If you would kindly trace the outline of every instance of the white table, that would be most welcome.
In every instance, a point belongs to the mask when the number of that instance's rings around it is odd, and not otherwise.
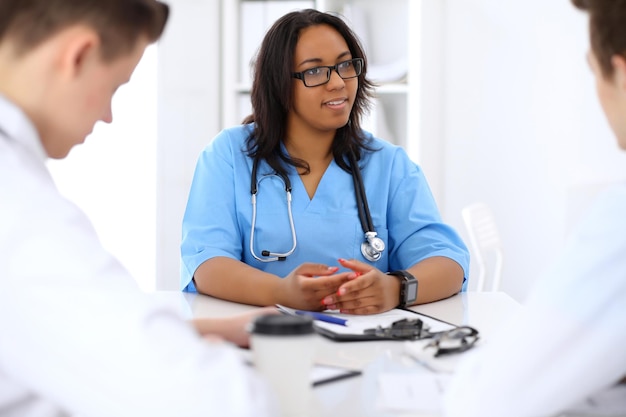
[[[382,411],[375,406],[378,393],[377,379],[381,372],[426,372],[423,367],[415,363],[407,364],[407,359],[404,353],[404,341],[380,341],[338,342],[319,336],[317,340],[317,363],[340,366],[363,371],[361,376],[321,385],[314,388],[314,411],[311,415],[336,415],[344,417],[358,417],[425,416],[429,414],[406,414]],[[479,330],[483,341],[501,325],[505,325],[509,317],[522,306],[504,292],[467,292],[441,301],[413,307],[415,311],[458,325],[471,325]],[[257,307],[217,299],[201,295],[171,291],[158,291],[154,296],[176,307],[187,317],[223,317],[251,310]]]

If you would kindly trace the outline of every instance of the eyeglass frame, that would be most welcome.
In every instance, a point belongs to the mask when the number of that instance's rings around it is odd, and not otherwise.
[[[297,72],[292,73],[292,77],[296,79],[300,79],[303,83],[305,87],[311,88],[327,84],[330,81],[333,69],[343,80],[349,79],[356,78],[362,74],[364,66],[364,58],[353,58],[348,60],[342,61],[332,66],[318,66],[307,69],[303,71]],[[309,71],[323,68],[328,69],[326,81],[319,84],[311,85],[307,85],[305,78],[305,73]],[[359,70],[356,75],[347,77],[343,77],[339,71],[339,66],[348,62],[353,62],[351,63],[359,62]]]
[[[424,346],[424,349],[431,348],[435,348],[434,357],[456,353],[460,353],[471,349],[479,339],[479,333],[475,328],[468,326],[460,326],[452,329],[432,334],[432,339],[428,344]],[[439,343],[447,338],[450,340],[459,340],[459,346],[449,348],[441,347]],[[468,333],[459,338],[448,337],[452,334],[459,331],[464,331]]]

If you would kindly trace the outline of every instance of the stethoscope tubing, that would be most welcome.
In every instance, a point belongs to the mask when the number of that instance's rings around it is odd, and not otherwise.
[[[252,167],[250,193],[251,191],[252,213],[250,243],[250,251],[254,258],[262,262],[268,262],[285,260],[287,256],[291,255],[295,250],[297,246],[297,238],[293,219],[292,208],[291,183],[288,177],[281,173],[275,173],[263,176],[260,180],[257,180],[258,159],[254,157]],[[283,181],[285,188],[290,227],[293,243],[291,248],[288,252],[282,253],[271,252],[267,250],[262,250],[260,258],[254,250],[254,232],[256,224],[257,207],[256,206],[256,197],[258,190],[261,181],[272,176],[278,176]],[[361,246],[361,251],[364,257],[371,262],[375,262],[380,259],[385,248],[383,240],[378,237],[375,230],[369,207],[360,170],[354,154],[351,151],[348,156],[350,162],[359,219],[364,233],[365,239]]]
[[[254,258],[262,262],[269,262],[283,260],[294,252],[297,246],[297,239],[292,211],[292,202],[291,185],[289,179],[282,175],[278,174],[272,174],[264,176],[257,182],[256,179],[256,164],[253,164],[253,171],[252,173],[254,189],[251,188],[251,199],[253,212],[251,222],[250,251]],[[286,198],[291,235],[292,235],[292,246],[290,250],[284,253],[272,252],[266,250],[262,250],[261,255],[263,257],[258,256],[254,250],[254,233],[256,224],[257,210],[256,198],[258,191],[258,186],[260,182],[272,176],[280,177],[285,185]]]
[[[375,232],[375,231],[367,199],[359,166],[353,153],[350,152],[349,156],[352,172],[353,184],[354,184],[356,200],[359,217],[364,233],[371,232]]]

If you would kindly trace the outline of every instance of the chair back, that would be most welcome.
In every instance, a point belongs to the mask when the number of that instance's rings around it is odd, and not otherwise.
[[[476,291],[496,291],[500,290],[502,268],[503,264],[503,253],[500,235],[498,231],[492,211],[487,204],[480,202],[465,207],[462,211],[462,217],[468,233],[470,242],[470,249],[474,260],[478,268],[478,275],[476,287]],[[489,276],[488,280],[490,285],[487,287],[487,277]]]

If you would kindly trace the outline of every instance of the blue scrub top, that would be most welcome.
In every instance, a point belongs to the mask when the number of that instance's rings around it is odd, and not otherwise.
[[[338,266],[337,258],[356,259],[371,264],[383,272],[405,269],[424,259],[435,256],[444,256],[454,260],[464,269],[463,291],[467,286],[469,255],[467,248],[455,230],[443,223],[428,184],[420,168],[411,160],[402,148],[367,134],[374,152],[366,151],[359,163],[372,219],[378,236],[385,242],[386,248],[378,262],[368,262],[359,250],[365,238],[358,214],[352,176],[332,161],[320,182],[313,199],[309,197],[299,176],[293,167],[288,171],[292,187],[292,209],[297,239],[297,248],[285,261],[262,262],[255,259],[250,251],[252,209],[250,188],[252,161],[245,153],[245,140],[252,131],[252,125],[243,125],[224,130],[205,148],[198,159],[183,221],[181,252],[181,289],[196,292],[192,279],[199,265],[211,258],[221,256],[232,258],[264,271],[283,277],[303,263],[310,262]],[[292,246],[285,187],[280,177],[274,175],[260,182],[257,195],[257,215],[254,236],[254,250],[259,257],[262,251],[287,252]],[[257,181],[273,172],[264,160],[258,166]]]

